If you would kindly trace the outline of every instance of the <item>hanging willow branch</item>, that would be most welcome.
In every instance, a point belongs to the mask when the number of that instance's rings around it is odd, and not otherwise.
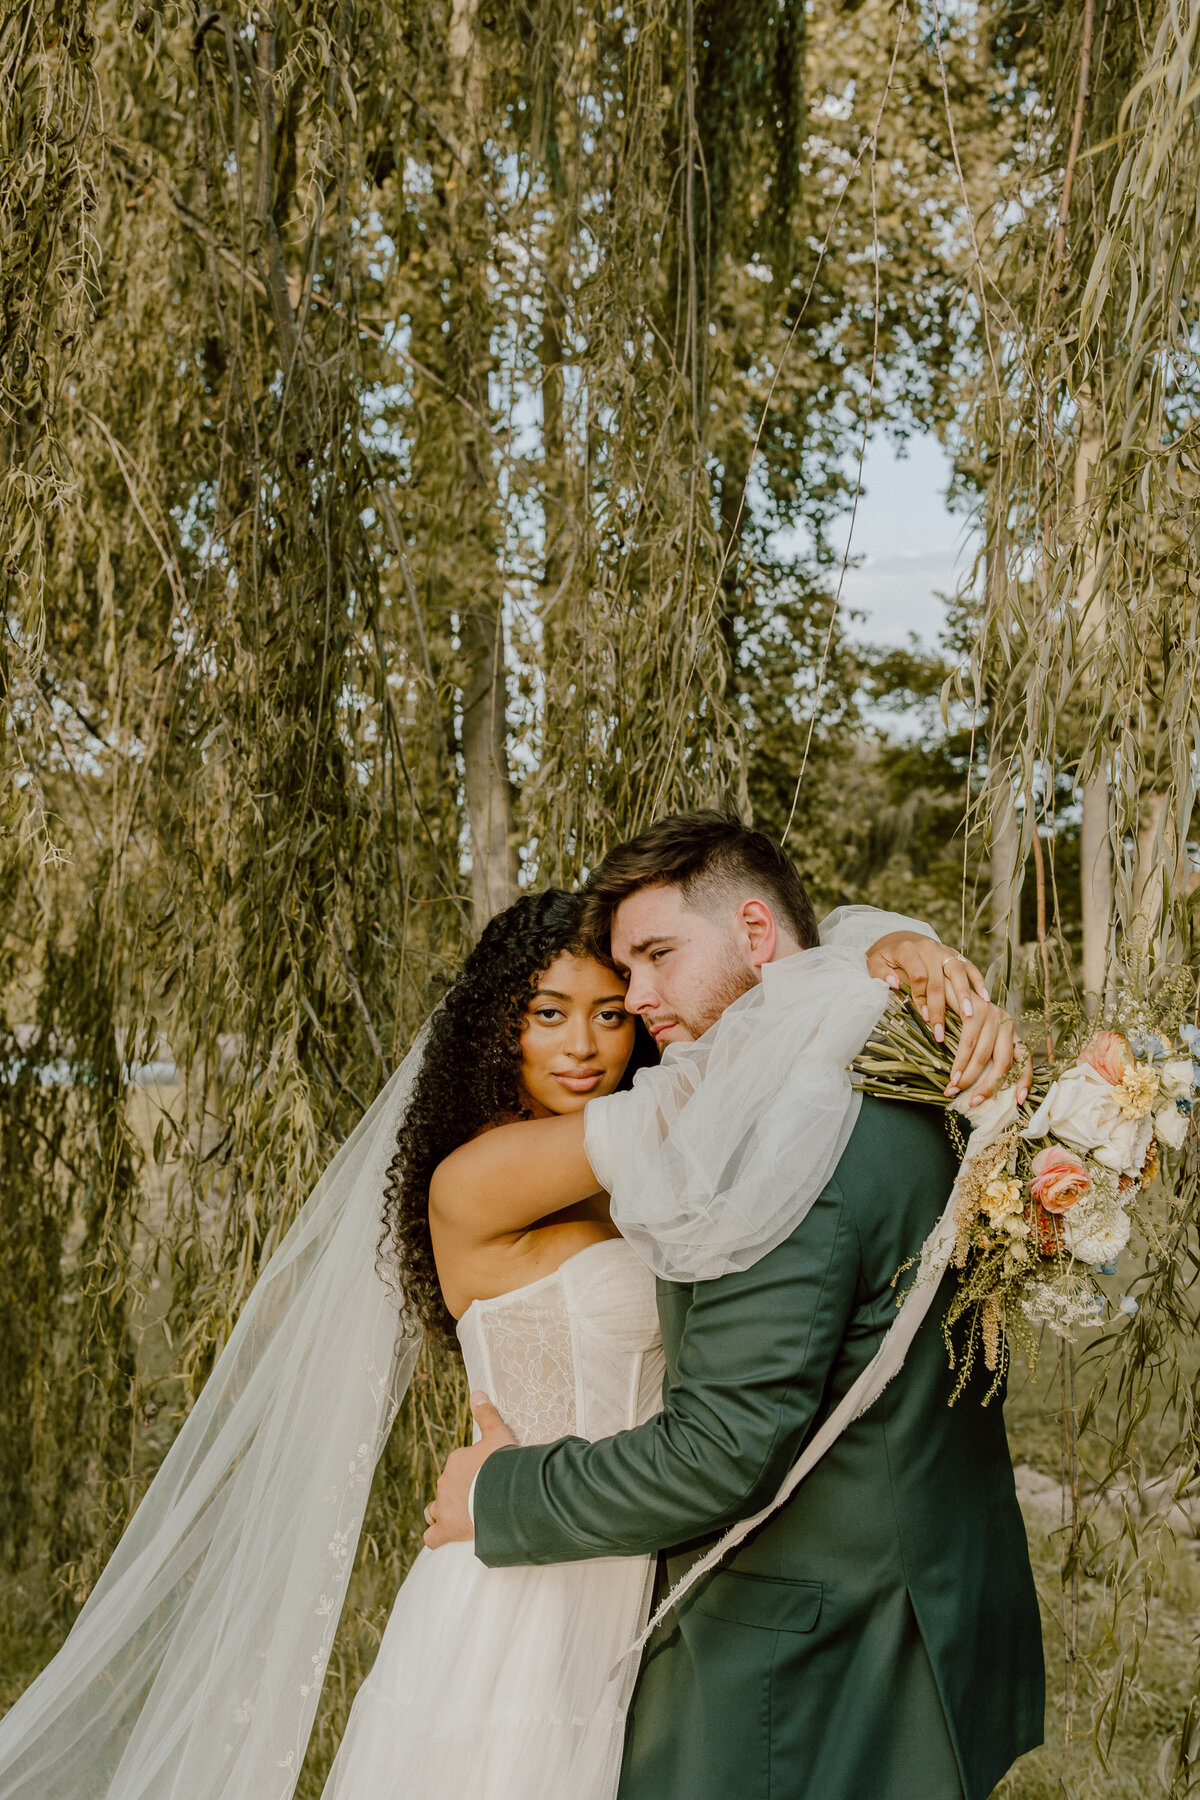
[[[988,513],[1004,579],[994,585],[975,663],[977,686],[1002,676],[1001,727],[1027,793],[1061,760],[1084,785],[1099,772],[1112,784],[1110,838],[1116,871],[1115,917],[1126,930],[1140,917],[1164,954],[1170,933],[1185,926],[1188,867],[1185,851],[1196,794],[1195,757],[1183,750],[1200,741],[1200,693],[1195,624],[1200,564],[1195,528],[1200,380],[1189,297],[1195,290],[1198,250],[1188,183],[1200,160],[1195,82],[1197,17],[1194,7],[1182,30],[1165,14],[1144,57],[1132,26],[1114,42],[1118,27],[1106,12],[1104,43],[1093,57],[1089,7],[1074,45],[1054,70],[1070,124],[1059,206],[1044,255],[1037,254],[1039,212],[1031,199],[1024,221],[997,241],[994,280],[1009,302],[1003,313],[982,296],[1001,355],[1000,378],[978,407],[971,450],[991,479]],[[1026,850],[1034,809],[1026,807]]]
[[[982,373],[968,405],[964,460],[985,491],[989,578],[985,613],[965,691],[987,698],[998,772],[990,790],[997,831],[1015,792],[1024,802],[1014,884],[1032,848],[1054,877],[1055,793],[1082,806],[1083,983],[1095,1004],[1113,980],[1116,950],[1132,957],[1143,986],[1194,954],[1191,839],[1200,751],[1200,665],[1198,661],[1200,404],[1194,300],[1200,268],[1195,199],[1200,172],[1200,6],[1163,6],[1135,15],[1089,3],[1043,21],[1039,66],[1026,69],[1028,132],[991,236],[975,220]],[[1163,1528],[1125,1504],[1114,1532],[1098,1524],[1105,1498],[1163,1477],[1182,1493],[1200,1468],[1194,1369],[1197,1191],[1193,1169],[1180,1192],[1148,1217],[1143,1269],[1126,1277],[1137,1309],[1083,1358],[1079,1446],[1097,1492],[1084,1505],[1091,1574],[1104,1576],[1108,1618],[1090,1657],[1095,1743],[1107,1757],[1125,1718],[1146,1632]],[[1158,1769],[1164,1792],[1181,1796],[1194,1789],[1194,1705],[1172,1721]],[[1049,958],[1041,982],[1049,1002]]]
[[[90,306],[96,291],[98,249],[93,226],[95,203],[92,161],[98,121],[91,0],[57,4],[7,4],[0,14],[0,262],[0,595],[4,624],[0,642],[0,857],[31,841],[43,857],[56,852],[31,745],[40,735],[34,693],[44,648],[47,535],[51,522],[73,502],[73,476],[61,429],[66,390],[85,347]]]

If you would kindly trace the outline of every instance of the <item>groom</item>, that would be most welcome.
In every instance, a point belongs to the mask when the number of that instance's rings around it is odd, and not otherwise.
[[[790,1500],[681,1600],[648,1646],[630,1711],[618,1800],[985,1800],[1014,1760],[1042,1740],[1043,1672],[1038,1609],[999,1404],[983,1407],[984,1374],[950,1407],[952,1380],[940,1326],[947,1282],[896,1377],[870,1409],[844,1431]],[[491,1406],[476,1407],[484,1438],[451,1458],[439,1487],[433,1544],[474,1532],[476,1554],[491,1567],[660,1552],[656,1601],[720,1531],[766,1504],[810,1437],[874,1355],[896,1313],[895,1273],[916,1256],[948,1198],[957,1162],[938,1113],[867,1097],[832,1178],[795,1232],[745,1271],[687,1285],[659,1282],[658,1302],[667,1363],[663,1411],[644,1425],[593,1445],[577,1439],[518,1449]],[[629,981],[627,1001],[661,1044],[699,1037],[771,962],[816,944],[809,898],[781,847],[733,822],[701,813],[662,821],[608,854],[590,883],[595,927]]]

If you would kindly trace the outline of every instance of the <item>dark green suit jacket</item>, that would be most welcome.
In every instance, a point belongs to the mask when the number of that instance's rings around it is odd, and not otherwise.
[[[1014,1759],[1042,1741],[1043,1667],[1037,1603],[999,1402],[982,1407],[983,1371],[954,1406],[938,1296],[898,1375],[870,1410],[846,1430],[788,1503],[686,1596],[646,1652],[628,1724],[620,1800],[985,1800]],[[660,1283],[659,1308],[667,1359],[663,1412],[643,1426],[595,1444],[576,1439],[495,1454],[482,1468],[475,1492],[476,1552],[491,1567],[664,1551],[658,1586],[678,1576],[712,1536],[770,1499],[809,1436],[873,1356],[896,1312],[895,1274],[919,1248],[944,1206],[956,1165],[939,1114],[868,1098],[833,1178],[793,1236],[747,1271],[689,1287]]]

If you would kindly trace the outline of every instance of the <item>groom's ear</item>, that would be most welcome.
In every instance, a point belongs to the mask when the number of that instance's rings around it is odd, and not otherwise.
[[[773,912],[767,903],[758,899],[748,899],[742,902],[735,917],[735,927],[745,943],[751,965],[757,968],[773,960],[778,946],[778,933]]]

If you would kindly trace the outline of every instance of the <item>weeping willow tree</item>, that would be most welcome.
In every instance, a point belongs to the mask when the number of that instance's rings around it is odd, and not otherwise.
[[[960,184],[974,235],[973,300],[980,356],[968,398],[962,456],[980,490],[986,534],[986,594],[969,676],[988,748],[982,829],[993,842],[994,916],[1002,967],[1019,979],[1011,924],[1022,882],[1036,893],[1033,986],[1050,1000],[1070,988],[1094,1011],[1111,995],[1122,964],[1149,982],[1195,956],[1193,830],[1200,720],[1196,630],[1199,571],[1196,523],[1200,389],[1196,334],[1199,12],[1194,6],[1123,10],[1087,1],[1038,15],[999,8],[991,21],[996,54],[1024,103],[1028,126],[1007,174],[984,201]],[[1079,1367],[1062,1355],[1064,1459],[1072,1502],[1063,1571],[1067,1738],[1091,1735],[1111,1781],[1113,1744],[1129,1712],[1147,1701],[1140,1661],[1155,1587],[1168,1558],[1169,1528],[1128,1503],[1115,1525],[1103,1497],[1136,1494],[1156,1479],[1183,1496],[1197,1477],[1196,1384],[1197,1169],[1193,1157],[1180,1194],[1148,1221],[1135,1317],[1090,1350]],[[1172,1796],[1195,1791],[1195,1673],[1186,1696],[1162,1696],[1157,1785]],[[1078,1636],[1080,1580],[1100,1579],[1107,1598],[1102,1632],[1090,1646]],[[1104,1792],[1105,1775],[1074,1756],[1062,1782],[1080,1793]],[[1073,901],[1083,927],[1077,951],[1061,927]],[[1063,862],[1074,838],[1079,867]]]
[[[66,1627],[317,1170],[396,1061],[477,926],[525,880],[576,879],[608,838],[673,805],[746,800],[792,779],[785,744],[812,734],[813,668],[827,639],[841,655],[832,598],[771,547],[780,523],[826,520],[845,486],[844,449],[887,403],[883,375],[920,389],[926,417],[945,405],[951,300],[936,92],[908,70],[916,23],[868,0],[851,34],[837,8],[663,6],[298,3],[231,6],[30,0],[1,14],[0,416],[4,550],[3,1127],[0,1269],[3,1548],[47,1645]],[[416,1537],[429,1470],[463,1423],[456,1371],[429,1365],[388,1448],[308,1779],[314,1783]],[[894,94],[913,107],[917,130],[883,103]],[[895,265],[884,307],[872,266]]]
[[[1160,956],[1182,941],[1194,681],[1187,657],[1190,218],[1183,186],[1162,175],[1192,154],[1191,37],[1172,13],[1146,37],[1079,0],[1044,19],[904,3],[539,0],[239,0],[223,10],[176,0],[11,0],[0,12],[0,524],[4,546],[0,1252],[0,1544],[52,1648],[145,1485],[262,1265],[331,1151],[392,1068],[479,924],[527,882],[577,880],[609,839],[676,805],[730,803],[783,833],[829,898],[859,898],[855,859],[888,866],[878,778],[861,713],[871,680],[847,639],[827,527],[854,500],[868,430],[883,421],[950,428],[974,372],[964,473],[987,497],[990,574],[974,679],[989,716],[946,763],[973,808],[965,874],[979,876],[988,799],[1010,842],[997,914],[1042,840],[1055,888],[1049,809],[1066,781],[1098,794],[1116,882],[1101,941],[1142,908]],[[313,1791],[410,1554],[432,1466],[464,1422],[456,1370],[424,1365],[385,1459],[305,1781]],[[1181,1216],[1137,1328],[1176,1346],[1188,1227]],[[816,546],[808,564],[786,542],[801,524]]]

